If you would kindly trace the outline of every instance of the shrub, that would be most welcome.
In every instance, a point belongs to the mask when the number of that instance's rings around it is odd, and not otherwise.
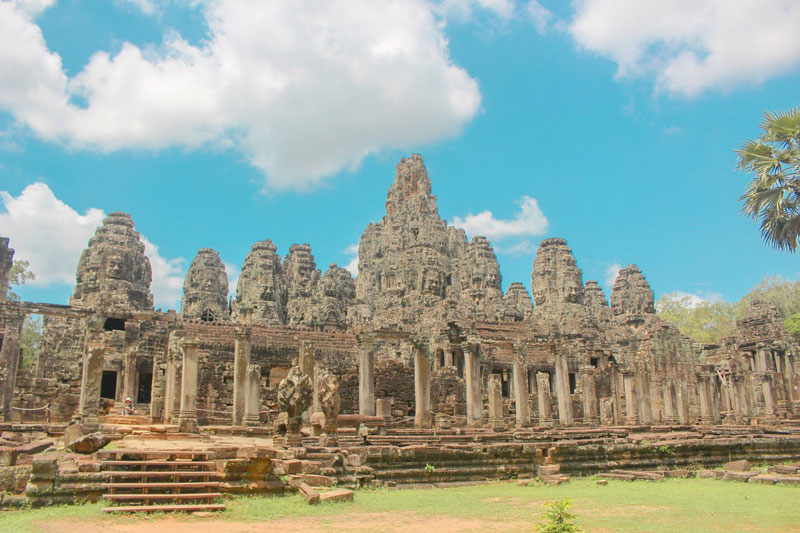
[[[571,505],[571,500],[565,500],[549,502],[544,504],[547,510],[542,517],[547,522],[536,524],[535,531],[544,533],[574,533],[582,531],[574,522],[576,515],[567,511]]]
[[[425,473],[427,474],[431,474],[435,472],[435,468],[433,464],[427,463],[424,468]]]

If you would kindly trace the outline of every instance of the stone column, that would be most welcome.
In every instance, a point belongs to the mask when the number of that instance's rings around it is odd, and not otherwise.
[[[713,414],[711,408],[707,379],[705,376],[698,376],[698,380],[697,384],[700,404],[701,412],[701,422],[704,424],[710,424],[713,420]]]
[[[183,339],[183,353],[181,397],[178,428],[181,433],[199,433],[197,419],[196,402],[197,398],[198,380],[199,341],[196,339]]]
[[[95,432],[99,430],[99,420],[98,415],[102,374],[104,363],[105,347],[101,345],[90,345],[84,356],[83,361],[79,415],[84,434]]]
[[[14,310],[6,309],[5,330],[0,353],[0,379],[2,408],[3,421],[12,422],[12,408],[19,362],[21,356],[20,347],[20,340],[25,317],[24,313]]]
[[[359,346],[358,351],[359,381],[359,414],[363,416],[375,416],[375,396],[374,389],[375,385],[374,366],[374,354],[372,346]]]
[[[175,359],[177,355],[170,349],[168,349],[166,358],[165,383],[163,420],[165,424],[170,424],[172,419],[174,408],[176,393],[176,368],[177,364]]]
[[[770,367],[768,360],[768,351],[764,348],[759,348],[756,354],[755,361],[756,359],[756,372],[765,372],[769,371]]]
[[[767,372],[762,372],[760,376],[761,380],[764,399],[764,413],[768,420],[775,417],[775,407],[773,383],[772,376]]]
[[[13,263],[14,250],[8,247],[9,241],[8,237],[0,237],[0,304],[6,301],[9,288],[9,283],[11,270]]]
[[[678,420],[680,424],[685,425],[690,423],[688,399],[688,392],[685,380],[681,380],[679,385],[677,385],[677,402]]]
[[[316,374],[315,359],[315,347],[313,343],[309,341],[302,341],[300,348],[298,364],[302,372],[306,374],[311,379],[313,388],[312,393],[312,403],[309,409],[308,413],[320,412],[321,408],[318,396],[318,390]]]
[[[542,372],[537,372],[536,378],[537,384],[537,396],[539,416],[539,425],[546,426],[552,425],[553,421],[551,411],[550,382],[549,374]]]
[[[637,391],[636,398],[636,403],[638,407],[638,413],[641,424],[652,424],[652,414],[649,393],[649,379],[647,374],[642,368],[636,371],[636,387]]]
[[[135,404],[138,399],[136,392],[136,380],[137,354],[135,348],[128,348],[125,353],[124,359],[123,396],[122,398],[123,402],[130,397]]]
[[[566,354],[561,353],[556,355],[556,391],[558,404],[559,420],[560,425],[565,426],[572,425],[573,421],[572,400],[570,390],[569,382],[568,363]]]
[[[247,373],[250,362],[251,350],[251,329],[248,327],[235,328],[235,349],[233,375],[234,379],[233,394],[232,425],[237,426],[242,425],[248,397],[247,391],[247,387],[249,383]]]
[[[492,430],[497,431],[505,429],[503,408],[502,389],[501,376],[497,374],[490,374],[488,384],[489,416],[489,425]]]
[[[623,375],[623,382],[625,401],[625,421],[626,425],[638,425],[639,421],[636,404],[635,378],[632,372],[625,372]]]
[[[594,425],[599,424],[599,415],[598,402],[596,388],[596,381],[594,373],[594,368],[591,365],[582,367],[582,386],[584,417],[584,423]]]
[[[432,424],[430,385],[430,368],[428,360],[419,348],[415,347],[414,352],[415,397],[415,426],[417,429],[430,428]]]
[[[624,388],[622,375],[617,370],[616,364],[611,367],[612,395],[614,424],[619,425],[623,424],[623,413],[622,409],[623,401],[623,394]]]
[[[481,383],[480,364],[480,353],[478,347],[476,346],[465,351],[466,407],[467,426],[472,427],[477,427],[481,425],[482,417]]]
[[[524,353],[515,350],[514,356],[513,369],[514,396],[515,400],[516,422],[516,427],[530,427],[529,395],[528,390],[528,377],[526,359]]]
[[[246,391],[246,399],[243,417],[243,423],[247,426],[256,426],[260,424],[260,386],[261,370],[259,365],[247,364],[246,377],[247,382]]]
[[[665,422],[668,424],[674,424],[677,419],[675,415],[674,404],[674,387],[672,383],[667,382],[662,387],[664,407],[664,412]]]

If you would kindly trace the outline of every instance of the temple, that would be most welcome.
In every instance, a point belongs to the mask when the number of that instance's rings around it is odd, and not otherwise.
[[[187,272],[180,312],[153,310],[151,267],[130,214],[110,212],[81,255],[69,306],[6,300],[13,252],[7,239],[0,239],[0,310],[3,324],[0,357],[0,395],[5,423],[81,423],[83,434],[99,430],[129,397],[148,423],[174,426],[187,435],[222,426],[251,432],[262,427],[287,447],[302,445],[302,428],[318,422],[330,445],[348,417],[398,431],[427,435],[436,430],[520,440],[570,428],[672,427],[780,424],[800,412],[797,344],[786,332],[779,311],[767,302],[754,302],[732,336],[713,346],[701,346],[655,315],[653,290],[638,266],[622,268],[608,298],[596,281],[585,281],[566,240],[552,237],[541,242],[532,263],[531,294],[517,280],[503,293],[500,267],[490,242],[480,235],[468,240],[463,230],[449,225],[440,216],[422,157],[413,155],[398,162],[381,221],[367,225],[359,242],[357,279],[333,263],[324,273],[317,267],[310,244],[293,244],[283,259],[269,238],[255,243],[245,257],[234,298],[228,301],[229,285],[217,251],[201,248]],[[43,337],[36,362],[21,369],[19,339],[25,314],[43,314]]]

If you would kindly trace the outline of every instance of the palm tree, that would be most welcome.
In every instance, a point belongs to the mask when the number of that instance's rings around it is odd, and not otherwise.
[[[762,236],[767,243],[781,250],[796,251],[800,237],[800,106],[787,111],[774,113],[766,112],[760,127],[763,131],[758,139],[748,141],[735,151],[738,155],[737,168],[754,174],[754,180],[748,184],[746,192],[740,198],[744,203],[742,210],[745,215],[760,222]]]

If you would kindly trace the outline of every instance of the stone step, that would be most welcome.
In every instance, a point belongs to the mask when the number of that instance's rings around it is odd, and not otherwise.
[[[180,466],[201,467],[215,469],[217,464],[213,461],[195,461],[185,460],[181,461],[167,460],[159,460],[106,460],[101,463],[103,467],[112,466],[164,466],[175,467]]]
[[[103,483],[103,488],[107,490],[126,489],[142,489],[146,488],[167,489],[196,489],[211,488],[209,489],[219,488],[222,484],[218,481],[203,481],[199,482],[153,482],[147,483],[133,482],[111,483]]]
[[[101,512],[108,513],[163,512],[194,512],[217,511],[225,511],[227,507],[223,504],[188,504],[186,505],[147,505],[111,507],[103,508]]]
[[[155,494],[106,494],[102,496],[103,499],[113,501],[125,501],[138,500],[147,502],[150,500],[188,500],[211,499],[221,498],[223,494],[218,492],[210,492],[206,493],[177,493]]]
[[[214,456],[214,451],[175,450],[149,450],[127,449],[117,449],[113,450],[99,450],[96,454],[98,458],[112,460],[126,456],[134,456],[145,457],[149,459],[165,459],[172,458],[173,460],[181,458],[196,459],[207,459]]]
[[[201,477],[199,476],[214,478],[218,477],[218,473],[215,471],[211,472],[207,471],[149,471],[145,472],[139,471],[104,471],[103,473],[106,477],[131,478],[179,477]]]

